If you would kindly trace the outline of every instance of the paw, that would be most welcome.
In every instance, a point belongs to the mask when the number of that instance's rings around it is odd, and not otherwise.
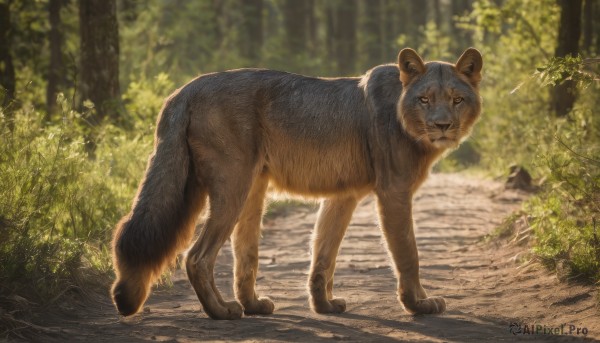
[[[229,301],[231,302],[226,302],[225,305],[226,313],[225,318],[218,318],[221,319],[232,320],[241,319],[243,314],[244,310],[241,304],[236,301]]]
[[[335,298],[330,300],[321,302],[312,301],[312,308],[316,313],[325,314],[337,313],[341,313],[345,312],[346,308],[346,301],[341,298]]]
[[[274,304],[272,300],[267,297],[262,297],[252,301],[244,303],[244,313],[247,315],[255,315],[253,314],[265,315],[272,314],[274,310]]]
[[[236,301],[232,301],[228,302],[225,302],[223,307],[221,304],[209,310],[205,305],[204,310],[210,318],[217,320],[234,320],[241,319],[243,314],[243,308],[241,304]]]
[[[443,297],[434,296],[436,297],[429,297],[424,299],[420,299],[415,301],[408,301],[404,300],[402,303],[406,311],[412,314],[436,314],[443,313],[446,309],[446,303]]]

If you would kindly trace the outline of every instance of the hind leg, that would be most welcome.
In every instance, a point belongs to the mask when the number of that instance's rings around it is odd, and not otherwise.
[[[264,199],[268,184],[268,179],[264,176],[260,176],[254,182],[239,219],[232,235],[232,243],[235,260],[235,291],[236,297],[244,307],[245,314],[271,314],[274,309],[274,304],[269,298],[263,297],[258,297],[255,291],[255,285],[258,269],[258,247],[260,235],[260,230],[263,211]]]
[[[213,271],[216,258],[219,251],[226,240],[231,234],[241,212],[253,180],[253,170],[230,162],[229,169],[219,168],[221,175],[212,177],[209,190],[210,214],[197,240],[188,252],[186,266],[188,277],[206,313],[213,319],[240,319],[244,308],[236,301],[224,302],[215,285]]]
[[[333,286],[333,276],[335,268],[335,260],[338,254],[339,248],[347,227],[351,219],[352,214],[357,204],[357,200],[352,197],[323,200],[321,204],[313,238],[313,256],[309,279],[310,303],[313,310],[318,313],[340,313],[345,311],[346,305],[345,300],[338,298],[333,298],[332,290]]]

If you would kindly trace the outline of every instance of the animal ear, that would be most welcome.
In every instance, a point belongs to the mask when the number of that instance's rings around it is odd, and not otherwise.
[[[483,65],[482,57],[480,53],[477,49],[473,48],[469,48],[465,50],[456,63],[455,67],[459,73],[467,77],[468,81],[475,87],[478,87],[481,78],[482,63]]]
[[[414,50],[409,48],[404,48],[406,49],[401,50],[398,57],[398,62],[400,74],[400,79],[402,83],[405,87],[416,77],[424,73],[425,71],[425,66],[423,61],[419,55]]]

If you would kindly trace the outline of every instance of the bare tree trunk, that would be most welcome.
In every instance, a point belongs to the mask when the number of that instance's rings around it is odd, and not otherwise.
[[[223,24],[224,4],[224,0],[211,0],[211,9],[214,13],[215,17],[214,18],[215,22],[213,32],[215,39],[215,43],[214,47],[219,48],[222,41],[224,37],[223,29],[224,25]]]
[[[586,52],[590,52],[592,46],[594,26],[594,20],[593,16],[594,8],[594,1],[596,1],[596,6],[598,6],[598,0],[584,0],[583,15],[583,34],[582,51]]]
[[[341,1],[336,9],[337,24],[336,31],[336,36],[338,44],[336,51],[336,56],[338,71],[341,75],[349,75],[355,73],[356,63],[357,22],[357,13],[358,11],[357,0],[344,0],[346,1]]]
[[[10,32],[11,28],[10,13],[10,1],[0,3],[0,87],[4,89],[0,91],[3,96],[2,107],[8,120],[8,126],[11,131],[14,129],[13,114],[13,110],[11,105],[14,98],[16,85],[15,72],[11,52],[11,36]]]
[[[555,52],[556,57],[576,56],[579,51],[579,41],[581,34],[581,20],[582,0],[557,0],[561,10],[560,18],[560,22],[558,34],[558,43]],[[566,116],[572,108],[577,96],[576,90],[574,82],[568,80],[552,88],[552,107],[557,116]]]
[[[304,1],[292,0],[284,0],[283,5],[284,24],[286,35],[287,52],[292,56],[306,52],[307,32],[307,19]]]
[[[260,59],[260,53],[263,42],[263,0],[242,0],[240,5],[241,7],[242,19],[242,29],[240,32],[240,47],[242,56],[255,65]]]
[[[118,26],[116,11],[116,0],[79,0],[79,9],[81,43],[80,90],[80,102],[91,100],[95,106],[95,113],[89,120],[94,124],[99,124],[106,116],[116,123],[122,121],[121,115],[125,113],[122,106],[119,82],[119,49]]]
[[[458,27],[456,21],[452,18],[451,30],[453,47],[453,51],[455,55],[459,54],[467,48],[473,44],[472,39],[472,35],[467,31]],[[453,17],[458,16],[462,16],[470,12],[472,4],[472,0],[451,0],[451,11]]]
[[[325,8],[326,30],[326,37],[325,39],[327,55],[328,60],[331,65],[338,65],[335,63],[336,41],[335,39],[336,35],[336,23],[335,8],[331,3],[327,3]]]
[[[50,57],[50,62],[48,74],[48,79],[46,93],[46,113],[45,120],[50,121],[52,114],[56,112],[57,108],[56,97],[57,94],[65,83],[65,73],[62,55],[62,42],[61,25],[60,12],[63,0],[49,0],[49,12],[50,30],[49,35]]]
[[[422,30],[427,24],[427,2],[422,0],[411,0],[409,3],[409,7],[408,11],[409,15],[408,18],[410,21],[409,28],[408,32],[410,40],[414,48],[418,48],[422,43],[423,39]]]
[[[0,4],[0,84],[6,92],[4,96],[4,100],[2,104],[3,107],[7,106],[9,102],[13,99],[15,91],[15,74],[11,51],[11,36],[10,32],[11,28],[10,19],[10,12],[9,3],[5,2]]]
[[[600,2],[599,4],[597,0],[593,5],[592,7],[592,11],[593,15],[592,14],[593,22],[593,35],[595,39],[595,53],[596,55],[600,55]],[[592,1],[594,0],[589,0]]]
[[[310,52],[310,56],[314,58],[318,56],[318,23],[315,12],[315,0],[304,0],[305,4],[305,9],[307,17],[308,35],[308,49]]]
[[[118,4],[119,6],[118,11],[126,25],[133,25],[137,19],[140,11],[140,5],[144,5],[140,1],[134,0],[121,0]]]
[[[393,61],[397,55],[398,51],[391,42],[392,42],[401,34],[407,34],[405,28],[409,25],[405,19],[406,15],[406,11],[402,10],[406,7],[406,2],[399,2],[391,0],[383,0],[382,7],[381,29],[383,45],[383,59],[387,62]]]
[[[442,24],[441,5],[440,0],[431,0],[430,7],[432,12],[431,16],[428,20],[428,21],[432,21],[435,23],[437,30],[441,30]]]
[[[382,24],[382,19],[383,0],[363,0],[362,3],[364,7],[364,41],[367,58],[366,59],[367,68],[369,68],[384,62],[384,46]]]

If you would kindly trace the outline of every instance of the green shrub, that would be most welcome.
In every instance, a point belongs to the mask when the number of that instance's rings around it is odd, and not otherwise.
[[[600,281],[600,242],[596,220],[600,219],[600,148],[598,123],[593,121],[594,117],[580,110],[575,110],[570,119],[559,120],[553,143],[542,148],[537,160],[539,167],[547,178],[543,192],[530,200],[527,207],[532,217],[531,223],[535,233],[536,239],[534,251],[553,267],[560,263],[566,263],[571,275],[587,277]]]
[[[8,121],[3,116],[0,121],[0,134],[3,143],[0,147],[0,243],[0,293],[5,295],[15,293],[43,302],[71,285],[76,285],[82,281],[81,275],[82,269],[89,268],[104,273],[110,270],[109,244],[111,236],[111,229],[121,216],[127,212],[144,168],[145,161],[151,149],[152,136],[129,133],[110,125],[94,128],[85,128],[82,116],[68,108],[65,99],[60,99],[64,117],[57,123],[43,123],[43,114],[32,109],[21,109],[14,114],[14,130],[9,129]],[[84,134],[91,131],[97,139],[94,160],[88,157]]]
[[[481,92],[484,108],[482,117],[470,141],[481,156],[480,167],[495,176],[506,175],[511,164],[523,165],[541,185],[541,190],[526,203],[524,208],[534,232],[533,251],[551,266],[567,266],[571,276],[583,276],[600,281],[600,246],[596,222],[600,221],[600,122],[598,112],[600,107],[597,59],[585,60],[581,57],[553,58],[558,33],[559,10],[555,0],[508,0],[500,3],[487,0],[476,0],[471,13],[458,19],[462,27],[473,31],[474,45],[482,50],[485,63]],[[571,79],[577,86],[579,95],[574,109],[564,118],[557,118],[550,107],[550,87]]]

